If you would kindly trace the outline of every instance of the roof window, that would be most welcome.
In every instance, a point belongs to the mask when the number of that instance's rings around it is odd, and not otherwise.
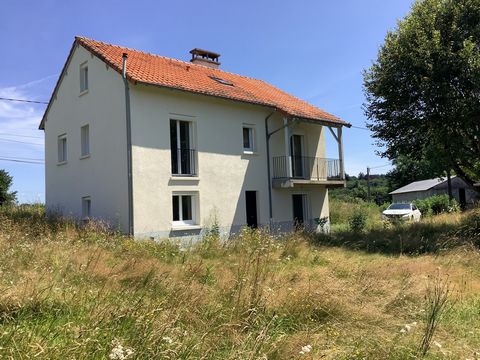
[[[216,81],[221,84],[229,86],[234,86],[234,84],[233,83],[223,79],[213,76],[209,76],[211,79]]]

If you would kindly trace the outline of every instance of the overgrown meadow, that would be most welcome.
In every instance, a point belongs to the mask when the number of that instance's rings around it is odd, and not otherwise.
[[[372,226],[357,234],[340,224],[330,236],[305,235],[300,233],[276,236],[260,231],[245,230],[233,239],[223,243],[213,234],[191,248],[181,248],[170,242],[134,241],[126,237],[111,233],[96,224],[81,228],[70,222],[57,219],[45,219],[43,207],[14,207],[0,209],[0,358],[11,359],[361,359],[480,359],[480,253],[478,249],[480,234],[480,214],[478,210],[463,214],[448,214],[430,218],[419,224],[402,224],[392,227]],[[370,216],[368,222],[378,221]]]

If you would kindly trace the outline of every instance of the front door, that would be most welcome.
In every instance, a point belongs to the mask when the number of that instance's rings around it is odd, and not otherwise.
[[[293,218],[295,228],[302,227],[305,222],[305,195],[301,194],[294,194],[292,195],[293,205]]]
[[[246,198],[246,215],[247,225],[252,228],[257,228],[258,226],[257,213],[257,192],[255,191],[247,191],[245,192]]]
[[[304,170],[303,161],[304,160],[303,153],[303,136],[299,135],[292,135],[290,141],[290,153],[292,161],[292,177],[297,178],[303,178],[304,174]]]
[[[462,209],[465,209],[466,205],[466,193],[465,188],[459,188],[459,199],[460,205]]]

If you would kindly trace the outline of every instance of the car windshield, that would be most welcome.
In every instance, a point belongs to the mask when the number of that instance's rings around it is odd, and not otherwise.
[[[388,209],[391,210],[410,210],[410,204],[400,203],[393,203],[395,204],[391,204]]]

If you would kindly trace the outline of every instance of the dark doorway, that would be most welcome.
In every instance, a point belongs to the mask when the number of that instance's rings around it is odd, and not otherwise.
[[[293,196],[292,194],[293,204],[293,219],[295,227],[302,227],[305,221],[305,205],[304,207],[305,199],[305,195],[299,194],[294,194]]]
[[[303,163],[304,159],[302,150],[303,148],[303,139],[301,135],[292,135],[290,141],[290,150],[292,161],[292,176],[295,178],[303,178],[304,174],[304,168]]]
[[[247,191],[245,192],[246,198],[246,215],[247,225],[252,228],[257,228],[258,226],[257,213],[257,192],[255,191]]]
[[[459,193],[459,199],[460,205],[463,211],[466,207],[466,193],[465,188],[460,188],[458,189]]]

